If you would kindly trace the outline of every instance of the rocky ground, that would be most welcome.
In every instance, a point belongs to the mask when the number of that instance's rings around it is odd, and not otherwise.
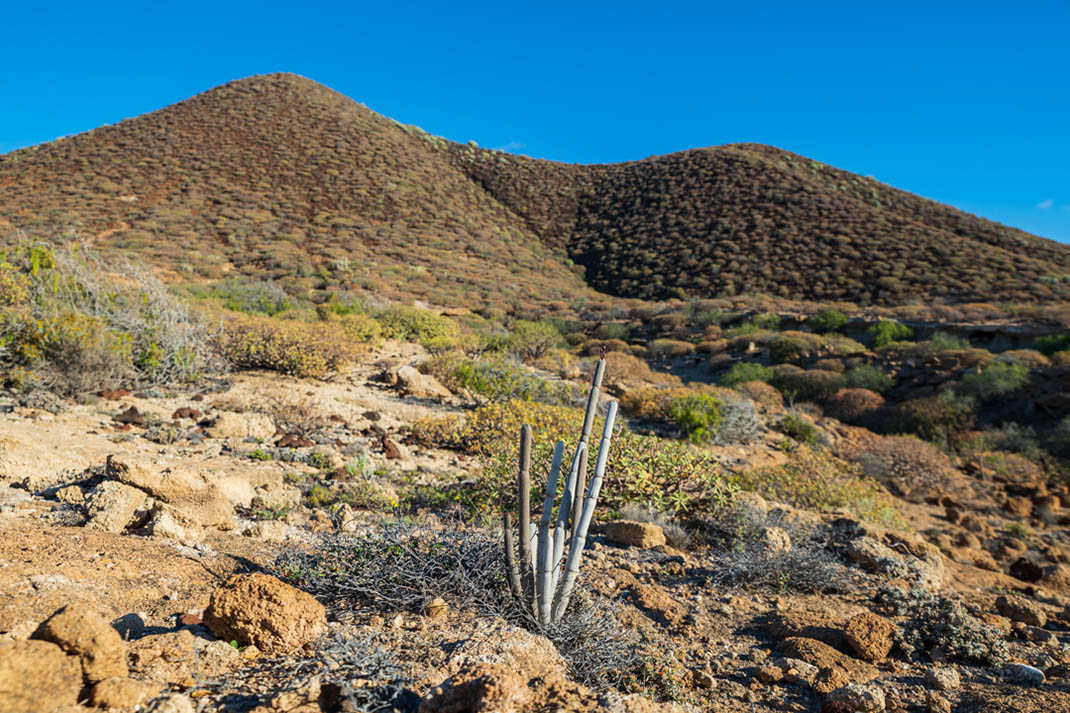
[[[107,392],[91,405],[44,400],[7,406],[0,426],[0,711],[274,711],[418,710],[428,712],[560,710],[845,711],[1070,711],[1070,494],[1047,485],[1028,469],[948,471],[945,493],[900,489],[908,530],[885,529],[840,513],[812,513],[745,495],[734,504],[736,517],[755,526],[751,558],[715,547],[687,546],[672,528],[649,522],[607,524],[593,537],[585,564],[587,587],[617,604],[620,625],[657,644],[668,670],[659,689],[629,694],[583,685],[548,639],[439,597],[409,609],[312,596],[270,574],[279,552],[311,550],[322,534],[373,532],[379,516],[355,503],[318,503],[306,480],[314,473],[361,485],[367,502],[391,504],[401,483],[452,482],[479,467],[464,455],[406,444],[404,427],[421,417],[457,409],[461,400],[409,367],[423,357],[417,346],[390,344],[359,368],[329,382],[244,373],[210,391]],[[867,438],[863,431],[824,421],[818,423],[829,448],[847,452]],[[784,457],[767,442],[731,452],[732,462],[764,464]]]

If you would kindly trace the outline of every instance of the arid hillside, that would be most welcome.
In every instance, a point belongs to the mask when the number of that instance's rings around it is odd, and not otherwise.
[[[832,300],[893,305],[915,300],[952,302],[1064,300],[1070,298],[1070,248],[772,147],[744,144],[698,149],[621,164],[580,166],[537,160],[455,143],[394,122],[313,81],[277,73],[236,81],[148,115],[0,157],[0,223],[43,233],[79,228],[95,237],[98,248],[126,250],[193,278],[217,279],[232,274],[283,282],[292,290],[365,289],[386,296],[417,297],[452,306],[490,300],[504,306],[567,300],[594,289],[617,296],[661,299],[759,293],[800,300]]]

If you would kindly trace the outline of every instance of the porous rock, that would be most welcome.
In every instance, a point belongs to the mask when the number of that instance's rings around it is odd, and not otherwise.
[[[948,666],[934,666],[927,669],[925,673],[925,684],[931,688],[942,691],[950,691],[958,689],[961,685],[961,676],[956,668]]]
[[[134,708],[159,693],[160,687],[153,683],[134,680],[129,678],[112,677],[98,682],[92,687],[89,697],[90,703],[99,708]]]
[[[128,671],[125,645],[119,634],[101,614],[78,604],[70,604],[58,610],[38,627],[31,638],[54,643],[67,653],[80,659],[84,677],[87,683],[95,683],[111,677],[127,677]]]
[[[501,664],[475,664],[462,670],[429,692],[420,705],[419,713],[511,713],[525,710],[532,693],[520,674]]]
[[[50,642],[38,640],[0,642],[0,711],[7,713],[48,713],[64,711],[75,706],[82,686],[82,669],[78,659],[68,655],[58,646]]]
[[[841,701],[852,711],[860,713],[878,713],[885,710],[886,700],[883,690],[878,685],[851,683],[828,693],[828,701]]]
[[[106,532],[117,533],[122,532],[135,521],[135,515],[147,499],[146,493],[139,489],[116,481],[103,481],[90,492],[85,505],[87,520],[86,527]]]
[[[1009,597],[1002,595],[996,599],[996,607],[1000,614],[1016,622],[1021,622],[1031,626],[1042,627],[1047,623],[1046,613],[1040,605],[1020,597]]]
[[[107,477],[139,489],[176,510],[184,517],[202,526],[229,529],[233,527],[233,506],[216,484],[208,481],[199,474],[175,470],[163,470],[158,467],[126,456],[112,455],[107,458]]]
[[[605,524],[603,533],[609,542],[645,549],[649,549],[666,544],[666,540],[663,529],[654,523],[650,523],[627,520],[621,520]]]
[[[452,393],[432,376],[422,373],[414,367],[406,365],[398,368],[396,372],[397,386],[402,393],[416,398],[427,399],[448,399],[452,397]]]
[[[204,618],[205,623],[216,636],[226,641],[236,640],[242,643],[251,644],[266,652],[292,650],[300,647],[326,631],[325,609],[315,598],[267,574],[253,573],[232,576],[212,593]]]
[[[863,612],[853,617],[848,623],[844,633],[847,641],[851,648],[861,659],[872,662],[880,661],[888,655],[894,643],[893,639],[895,628],[892,622],[885,618],[871,612]]]

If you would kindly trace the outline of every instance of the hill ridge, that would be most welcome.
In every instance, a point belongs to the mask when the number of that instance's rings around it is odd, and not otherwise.
[[[704,147],[622,163],[581,165],[537,159],[456,143],[382,116],[352,99],[301,75],[279,72],[234,80],[162,109],[67,138],[0,156],[0,224],[38,232],[80,229],[94,236],[100,248],[130,253],[190,279],[222,279],[233,275],[280,281],[295,291],[362,290],[453,305],[481,300],[504,306],[570,300],[591,290],[638,298],[702,297],[757,291],[797,299],[854,301],[860,304],[898,304],[917,299],[951,301],[1070,299],[1070,248],[775,147],[746,143]]]

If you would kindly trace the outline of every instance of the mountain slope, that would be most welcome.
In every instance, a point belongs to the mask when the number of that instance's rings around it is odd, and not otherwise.
[[[1070,300],[1070,248],[772,147],[742,144],[691,150],[622,164],[578,166],[527,158],[450,142],[396,123],[310,80],[279,73],[235,81],[159,111],[83,134],[0,157],[0,220],[35,232],[74,226],[94,236],[99,248],[130,252],[172,270],[214,279],[233,274],[282,281],[295,290],[363,289],[388,297],[420,297],[443,304],[491,302],[505,307],[570,299],[590,291],[570,259],[585,268],[586,283],[605,293],[646,298],[762,292],[794,298],[894,304],[915,300]]]

